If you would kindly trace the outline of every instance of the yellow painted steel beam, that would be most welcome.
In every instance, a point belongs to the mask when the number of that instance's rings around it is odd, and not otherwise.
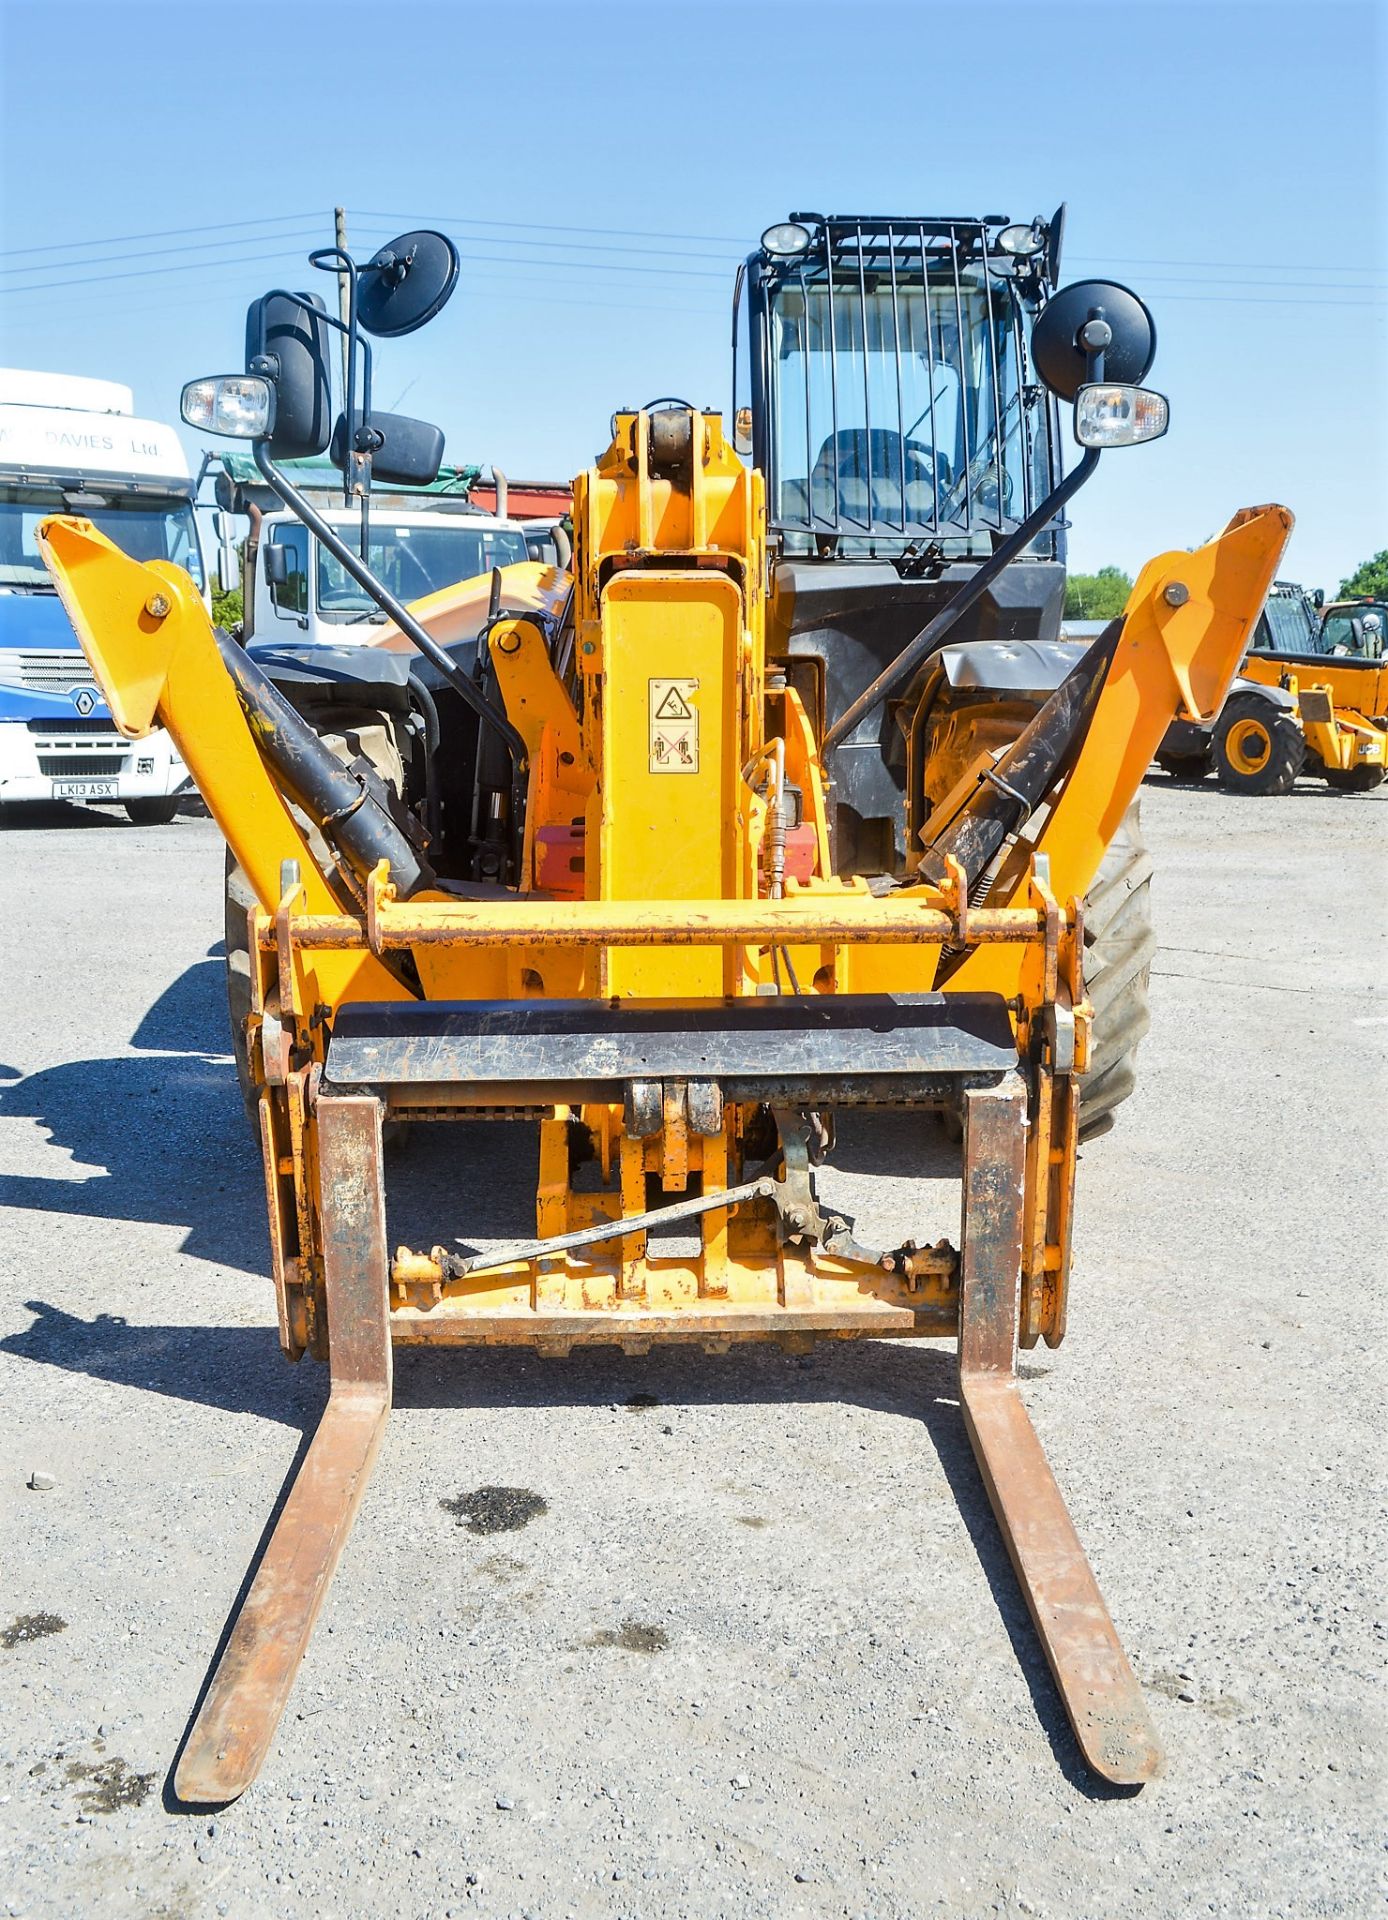
[[[297,861],[308,911],[333,915],[341,905],[317,865],[306,839],[265,765],[218,649],[207,609],[187,572],[167,562],[140,563],[128,557],[89,521],[65,516],[45,520],[39,531],[40,547],[72,625],[121,733],[138,740],[160,725],[165,726],[263,908],[272,914],[280,899],[282,861]],[[390,973],[371,958],[336,961],[325,955],[306,991],[306,1005],[352,997],[398,999],[410,997]]]
[[[1061,903],[1083,897],[1097,877],[1107,848],[1139,788],[1172,718],[1181,713],[1201,719],[1217,710],[1243,655],[1293,526],[1293,515],[1284,507],[1272,505],[1240,511],[1218,538],[1193,551],[1174,551],[1155,557],[1144,566],[1129,598],[1120,635],[1089,726],[1071,770],[1034,843],[1023,835],[1023,845],[1049,857],[1051,891]],[[1017,992],[1018,962],[1016,955],[973,953],[952,976],[951,986]],[[1009,892],[1011,905],[1024,898],[1029,882],[1023,870]]]
[[[1134,798],[1172,718],[1182,712],[1198,720],[1216,711],[1239,664],[1292,530],[1293,516],[1285,507],[1273,505],[1240,512],[1218,538],[1191,552],[1170,552],[1153,558],[1142,569],[1125,609],[1124,625],[1089,728],[1072,769],[1036,844],[1050,859],[1050,887],[1059,901],[1084,895],[1097,875],[1106,849]]]
[[[367,923],[347,915],[295,914],[291,924],[295,946],[393,950],[441,943],[462,946],[531,947],[616,946],[620,947],[713,946],[732,944],[939,944],[956,939],[960,928],[955,914],[929,904],[925,888],[880,898],[846,890],[842,898],[815,892],[791,893],[783,900],[697,900],[623,901],[519,899],[470,901],[423,895],[398,905],[380,896],[379,879],[373,879]],[[1039,943],[1045,938],[1044,916],[1032,908],[970,909],[967,916],[968,942]],[[273,940],[273,927],[266,924],[263,938]]]

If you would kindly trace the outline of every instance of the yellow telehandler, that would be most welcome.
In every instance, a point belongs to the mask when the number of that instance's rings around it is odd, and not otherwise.
[[[731,445],[719,416],[674,399],[617,411],[606,451],[575,481],[571,571],[524,566],[405,607],[371,571],[369,483],[427,480],[442,456],[433,427],[372,409],[369,338],[404,334],[439,311],[458,270],[445,236],[416,231],[361,265],[332,248],[310,258],[352,284],[344,322],[316,296],[278,289],[251,306],[245,372],[189,383],[184,419],[250,441],[263,477],[390,620],[397,644],[317,663],[260,657],[213,630],[192,582],[173,564],[130,560],[81,518],[46,522],[45,558],[119,725],[133,737],[167,725],[224,835],[246,905],[231,974],[263,1157],[281,1344],[327,1360],[331,1394],[181,1752],[174,1787],[185,1804],[228,1802],[260,1768],[386,1428],[395,1346],[618,1346],[920,1336],[956,1342],[963,1416],[1034,1623],[1086,1762],[1113,1783],[1147,1781],[1160,1753],[1143,1700],[1017,1389],[1016,1350],[1065,1333],[1077,1140],[1091,1085],[1105,1113],[1130,1085],[1150,934],[1124,914],[1149,871],[1129,810],[1169,719],[1214,711],[1244,650],[1292,523],[1279,506],[1241,511],[1215,543],[1148,562],[1123,616],[1083,653],[1055,644],[1064,586],[1062,508],[1109,448],[1164,431],[1167,402],[1144,386],[1155,336],[1142,302],[1112,282],[1055,287],[1058,231],[1042,221],[797,215],[766,230],[734,299],[743,370]],[[532,1119],[540,1164],[533,1235],[479,1254],[441,1191],[435,1245],[390,1248],[383,1123]],[[832,1153],[834,1112],[856,1105],[935,1109],[962,1127],[960,1239],[888,1245],[822,1203],[814,1167]],[[337,537],[278,464],[330,445],[363,517],[359,551]],[[349,389],[334,427],[329,372],[334,328],[348,334]],[[1060,403],[1084,452],[1063,472]],[[1111,946],[1093,966],[1093,921]]]

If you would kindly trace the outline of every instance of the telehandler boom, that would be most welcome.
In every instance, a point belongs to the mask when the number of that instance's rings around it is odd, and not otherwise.
[[[329,712],[213,630],[192,583],[173,565],[135,563],[80,518],[46,523],[45,557],[120,727],[134,737],[167,725],[225,836],[246,895],[244,1056],[263,1152],[281,1343],[328,1360],[330,1400],[233,1627],[175,1773],[181,1800],[214,1805],[239,1795],[260,1768],[383,1437],[397,1345],[648,1346],[920,1335],[956,1341],[964,1419],[1035,1626],[1085,1760],[1111,1782],[1142,1783],[1159,1765],[1157,1735],[1018,1392],[1016,1350],[1064,1335],[1081,1088],[1100,1045],[1086,988],[1084,907],[1169,719],[1217,707],[1276,568],[1292,519],[1278,506],[1240,512],[1217,542],[1149,561],[1124,614],[1077,662],[1048,648],[1043,623],[1064,589],[1056,516],[1099,452],[1161,431],[1166,403],[1143,387],[1151,325],[1135,297],[1101,282],[1050,292],[1054,245],[1043,223],[798,218],[770,230],[748,264],[752,465],[737,456],[717,415],[674,401],[616,413],[609,447],[575,483],[572,574],[519,567],[496,579],[480,628],[457,632],[475,584],[402,608],[349,548],[339,555],[418,653],[378,656]],[[455,1251],[468,1221],[441,1216],[432,1248],[389,1247],[382,1122],[531,1118],[540,1134],[534,1237],[491,1255]],[[856,1105],[936,1108],[962,1123],[960,1243],[881,1245],[821,1202],[812,1169],[831,1149],[834,1111]],[[314,524],[275,458],[321,451],[329,432],[329,316],[315,299],[278,290],[251,308],[248,371],[189,387],[188,416],[249,437],[269,484]],[[361,332],[405,332],[445,298],[457,261],[442,235],[408,235],[354,274],[349,364],[367,356]],[[440,457],[423,424],[371,413],[365,380],[333,443],[358,498],[371,475],[414,478]],[[1085,457],[1063,476],[1048,392],[1074,403]],[[695,1251],[664,1252],[656,1230],[678,1220]],[[438,725],[413,727],[415,668]]]

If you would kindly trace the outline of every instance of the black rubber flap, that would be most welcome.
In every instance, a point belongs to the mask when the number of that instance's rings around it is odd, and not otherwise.
[[[554,1000],[479,1002],[348,1003],[337,1013],[325,1067],[329,1080],[338,1085],[402,1085],[450,1082],[527,1083],[623,1082],[633,1079],[785,1080],[792,1077],[992,1075],[1016,1067],[1016,1045],[1005,1002],[995,994],[915,995],[745,997],[718,1001]]]

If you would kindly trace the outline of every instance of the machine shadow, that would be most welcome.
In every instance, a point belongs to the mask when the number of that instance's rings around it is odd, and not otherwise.
[[[245,1120],[229,1050],[220,948],[176,978],[140,1018],[128,1056],[70,1061],[0,1084],[0,1117],[32,1119],[48,1132],[55,1172],[0,1173],[0,1207],[98,1220],[161,1223],[186,1229],[185,1250],[196,1256],[252,1274],[265,1272],[268,1262],[260,1156]]]
[[[953,1352],[918,1342],[825,1342],[806,1357],[793,1357],[773,1348],[749,1347],[720,1356],[670,1345],[637,1359],[608,1346],[581,1350],[560,1361],[524,1349],[396,1350],[394,1403],[397,1412],[613,1406],[641,1393],[661,1404],[704,1407],[850,1404],[921,1423],[946,1479],[1057,1762],[1070,1785],[1091,1799],[1124,1798],[1129,1790],[1111,1787],[1091,1774],[1083,1762],[1030,1622],[964,1429]],[[210,1663],[204,1692],[327,1399],[327,1370],[310,1364],[291,1369],[281,1361],[273,1328],[136,1326],[113,1314],[85,1321],[33,1300],[33,1325],[0,1341],[0,1353],[154,1393],[296,1427],[302,1437]],[[184,1811],[167,1786],[166,1805]]]

